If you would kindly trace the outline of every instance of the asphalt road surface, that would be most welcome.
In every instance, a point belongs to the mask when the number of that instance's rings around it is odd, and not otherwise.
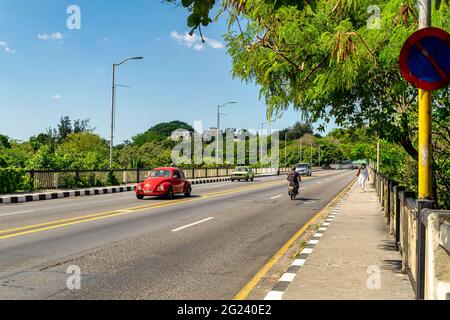
[[[257,178],[254,182],[225,182],[193,186],[193,194],[191,198],[178,197],[174,200],[157,199],[137,200],[133,192],[92,197],[72,198],[15,205],[0,205],[0,299],[231,299],[297,231],[334,198],[354,178],[354,171],[324,171],[315,173],[312,178],[304,178],[298,200],[292,202],[287,195],[286,176]],[[81,289],[68,290],[67,281],[72,274],[66,273],[71,266],[81,271]]]

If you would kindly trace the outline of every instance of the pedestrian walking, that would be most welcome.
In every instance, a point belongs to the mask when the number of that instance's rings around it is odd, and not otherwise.
[[[365,185],[366,181],[369,181],[369,172],[367,167],[366,164],[362,164],[362,165],[358,170],[357,174],[359,186],[361,187],[362,192],[366,191],[365,190]]]

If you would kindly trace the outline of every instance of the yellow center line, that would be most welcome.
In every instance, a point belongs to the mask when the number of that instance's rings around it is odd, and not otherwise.
[[[0,230],[0,234],[7,234],[0,237],[0,240],[6,239],[54,229],[93,221],[97,221],[103,219],[131,214],[148,210],[153,210],[159,208],[194,202],[195,201],[205,200],[239,192],[260,189],[271,186],[285,184],[285,181],[274,182],[266,183],[256,186],[242,188],[211,193],[196,198],[182,199],[169,202],[149,205],[138,206],[93,214],[71,218],[53,221],[21,227],[13,228],[5,230]]]

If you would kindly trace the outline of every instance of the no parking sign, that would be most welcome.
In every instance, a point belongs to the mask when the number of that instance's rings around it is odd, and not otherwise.
[[[401,72],[404,78],[414,86],[424,90],[436,90],[444,87],[450,83],[450,34],[439,28],[424,28],[414,33],[405,43],[401,51],[399,63]]]

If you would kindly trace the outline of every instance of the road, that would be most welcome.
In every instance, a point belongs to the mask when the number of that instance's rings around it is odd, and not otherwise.
[[[134,193],[127,193],[0,206],[0,299],[231,299],[297,231],[334,198],[354,178],[354,171],[323,171],[303,180],[300,198],[294,202],[288,199],[286,177],[270,177],[258,178],[253,182],[230,183],[226,182],[194,186],[193,197],[188,199],[180,197],[172,201],[161,199],[136,200]],[[81,290],[68,290],[66,286],[68,266],[76,265],[82,270]]]

